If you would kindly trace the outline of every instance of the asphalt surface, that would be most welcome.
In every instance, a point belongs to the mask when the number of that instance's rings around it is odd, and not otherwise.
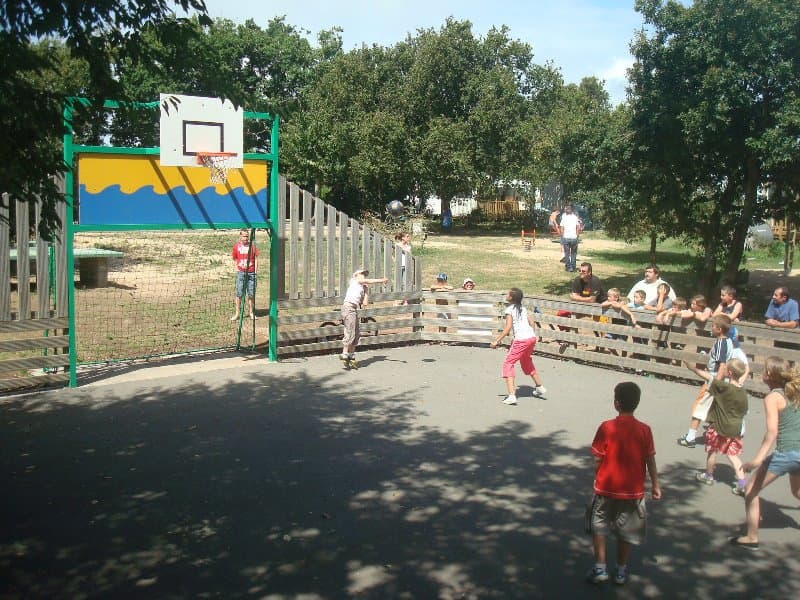
[[[723,594],[727,598],[796,598],[800,592],[798,554],[800,507],[784,477],[763,492],[761,546],[757,553],[727,545],[727,538],[739,532],[744,519],[743,500],[731,493],[732,468],[721,458],[714,487],[702,485],[693,476],[704,464],[704,450],[678,447],[674,440],[687,428],[694,385],[542,358],[535,360],[549,393],[544,400],[532,397],[530,382],[518,374],[519,405],[502,405],[505,387],[499,374],[504,352],[485,348],[424,345],[362,352],[358,371],[345,372],[333,355],[270,363],[262,357],[232,356],[82,373],[80,388],[45,391],[0,399],[3,509],[0,518],[0,597],[5,598],[529,598],[549,597],[692,598]],[[582,510],[591,493],[592,463],[588,448],[599,422],[613,417],[612,390],[620,380],[636,380],[644,394],[637,416],[653,427],[664,498],[651,503],[647,544],[634,550],[629,584],[592,586],[582,580],[592,561],[589,537],[582,533]],[[754,455],[764,431],[762,400],[752,397],[744,457]]]

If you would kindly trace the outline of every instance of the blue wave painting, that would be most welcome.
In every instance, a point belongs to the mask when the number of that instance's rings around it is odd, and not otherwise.
[[[232,189],[224,188],[224,193],[218,193],[215,187],[207,187],[195,193],[188,193],[184,187],[173,188],[164,194],[155,193],[153,186],[145,186],[130,194],[122,191],[120,185],[112,185],[96,193],[90,193],[83,183],[79,187],[79,197],[76,215],[80,225],[167,225],[212,227],[216,224],[240,223],[244,226],[266,222],[268,218],[268,193],[266,188],[252,194],[246,193],[243,186]]]

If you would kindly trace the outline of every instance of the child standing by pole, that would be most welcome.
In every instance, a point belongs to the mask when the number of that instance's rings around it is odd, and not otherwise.
[[[246,229],[240,229],[238,242],[232,247],[231,254],[236,271],[235,294],[235,313],[229,320],[234,321],[239,320],[242,313],[242,297],[247,294],[247,306],[251,320],[255,320],[254,303],[259,250],[255,245],[250,232]]]
[[[389,282],[388,278],[377,279],[368,279],[369,271],[365,269],[359,269],[352,274],[341,310],[342,321],[344,326],[343,349],[340,357],[346,369],[357,368],[355,357],[355,349],[360,339],[360,320],[357,312],[361,306],[367,304],[368,284],[385,284]]]
[[[506,299],[507,306],[505,310],[505,327],[497,339],[490,343],[490,348],[496,348],[499,342],[513,330],[514,339],[508,352],[502,368],[502,377],[506,380],[508,395],[502,402],[509,405],[516,405],[517,401],[514,374],[515,364],[519,361],[524,373],[532,377],[534,384],[533,394],[538,397],[544,397],[546,391],[534,366],[531,356],[537,340],[530,315],[522,305],[523,293],[519,288],[511,288],[508,292]]]

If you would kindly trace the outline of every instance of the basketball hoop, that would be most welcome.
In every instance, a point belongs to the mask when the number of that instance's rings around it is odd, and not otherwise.
[[[214,184],[224,184],[227,180],[227,174],[233,159],[237,154],[233,152],[198,152],[197,157],[198,163],[209,169],[210,173],[210,182]]]

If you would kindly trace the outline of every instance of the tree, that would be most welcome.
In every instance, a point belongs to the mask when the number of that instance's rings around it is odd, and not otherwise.
[[[282,17],[270,20],[264,30],[250,20],[240,25],[220,18],[204,26],[197,17],[188,21],[181,35],[166,36],[163,30],[173,28],[169,20],[143,31],[140,40],[151,60],[146,64],[133,60],[120,60],[115,67],[125,97],[141,100],[155,100],[161,92],[227,98],[248,110],[279,114],[285,121],[299,111],[302,93],[315,77],[315,69],[325,57],[335,54],[341,47],[341,41],[332,30],[321,33],[325,41],[320,49],[314,49],[298,29],[286,24]],[[158,114],[152,111],[140,112],[115,117],[111,131],[115,145],[158,145]],[[259,121],[245,121],[245,148],[269,148],[270,127]]]
[[[408,175],[412,171],[403,111],[398,107],[400,99],[397,89],[399,78],[394,52],[374,45],[338,55],[319,65],[317,76],[305,90],[301,102],[301,109],[285,127],[283,139],[288,173],[295,180],[321,189],[325,198],[341,209],[356,212],[365,208],[381,211],[386,201],[403,196],[410,185]]]
[[[3,127],[9,141],[0,151],[0,191],[9,193],[10,197],[27,201],[37,196],[41,204],[42,219],[39,232],[49,238],[59,227],[56,209],[57,203],[63,200],[53,179],[67,168],[63,163],[60,144],[64,129],[62,118],[65,95],[82,94],[99,102],[108,97],[123,99],[112,66],[116,60],[128,57],[145,62],[150,58],[141,51],[139,32],[174,16],[172,6],[198,13],[203,20],[207,20],[204,0],[121,0],[115,1],[67,0],[60,2],[8,0],[0,5],[0,83],[0,110]],[[42,87],[39,75],[57,69],[59,58],[57,53],[43,52],[37,44],[48,39],[61,40],[73,59],[84,62],[88,74],[87,81],[78,81],[71,90]],[[173,26],[165,35],[174,35],[184,27],[185,19],[172,19]]]
[[[798,115],[800,111],[800,37],[800,17],[795,0],[696,0],[690,8],[671,0],[637,0],[636,7],[643,15],[648,28],[639,33],[631,46],[636,62],[630,73],[634,162],[665,212],[687,236],[702,240],[703,264],[700,285],[707,294],[716,281],[717,264],[724,263],[724,279],[734,280],[741,260],[747,228],[769,208],[758,195],[760,185],[774,178],[787,181],[786,175],[800,168]]]
[[[601,152],[615,134],[612,129],[612,114],[608,95],[601,81],[591,77],[583,79],[579,85],[570,84],[559,88],[548,112],[537,114],[530,124],[533,158],[530,167],[530,179],[541,182],[552,181],[560,182],[573,200],[580,201],[590,206],[598,221],[603,221],[607,187],[618,183],[619,172],[613,169],[613,161],[606,161],[605,169],[600,168]]]
[[[470,148],[471,134],[465,122],[445,117],[437,117],[429,122],[425,137],[418,141],[421,161],[421,178],[436,194],[441,200],[442,211],[449,207],[451,199],[457,196],[470,194],[474,187],[476,175],[472,152]]]
[[[439,194],[444,209],[454,195],[471,193],[480,183],[492,185],[500,179],[519,179],[531,158],[528,121],[547,102],[555,102],[555,90],[562,82],[553,68],[534,65],[529,45],[509,39],[507,28],[491,29],[483,39],[474,36],[470,22],[448,19],[440,30],[423,29],[391,48],[365,47],[334,57],[320,68],[314,84],[305,90],[301,102],[302,109],[285,128],[283,137],[290,173],[296,180],[319,183],[325,198],[341,209],[353,212],[365,208],[381,211],[386,200],[412,195]]]

